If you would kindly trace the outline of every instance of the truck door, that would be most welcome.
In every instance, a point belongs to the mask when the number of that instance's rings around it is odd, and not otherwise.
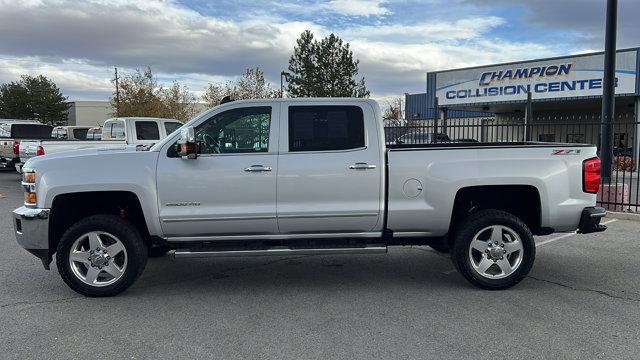
[[[383,155],[373,107],[364,101],[359,105],[330,105],[311,101],[307,103],[296,102],[283,105],[280,118],[287,120],[281,123],[277,189],[278,226],[281,234],[365,233],[375,231],[381,222],[381,207]]]
[[[165,236],[172,237],[224,236],[245,235],[277,235],[276,207],[277,139],[279,104],[245,104],[226,105],[225,109],[194,125],[198,150],[197,159],[183,159],[177,156],[172,143],[167,151],[161,152],[158,164],[157,182],[161,223]]]

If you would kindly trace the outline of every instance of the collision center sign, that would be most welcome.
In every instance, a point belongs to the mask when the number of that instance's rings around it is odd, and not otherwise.
[[[602,54],[579,56],[498,66],[456,70],[440,72],[436,74],[436,95],[441,105],[472,104],[517,101],[526,100],[529,91],[534,99],[570,98],[602,95],[604,59]],[[616,69],[616,94],[636,94],[637,50],[617,52]]]

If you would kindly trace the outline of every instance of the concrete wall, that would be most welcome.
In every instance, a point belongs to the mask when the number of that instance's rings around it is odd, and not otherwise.
[[[108,101],[76,101],[71,103],[71,107],[69,110],[69,125],[86,126],[102,126],[105,120],[113,117],[112,110]]]

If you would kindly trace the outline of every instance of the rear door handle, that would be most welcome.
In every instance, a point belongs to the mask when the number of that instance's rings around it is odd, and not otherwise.
[[[251,166],[244,169],[245,172],[261,172],[272,171],[272,167],[271,166],[257,165],[251,165]]]
[[[359,162],[352,165],[351,166],[350,164],[349,169],[356,170],[360,170],[375,169],[376,167],[376,165],[371,165],[363,162]]]

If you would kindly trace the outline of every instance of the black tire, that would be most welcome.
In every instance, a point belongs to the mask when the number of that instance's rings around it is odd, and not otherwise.
[[[509,288],[517,284],[525,278],[533,266],[536,251],[533,236],[527,225],[514,215],[500,210],[481,210],[472,214],[455,227],[451,253],[452,260],[458,271],[471,283],[480,288],[490,290],[500,290]],[[483,276],[472,267],[469,251],[473,237],[484,229],[494,225],[499,225],[507,227],[515,232],[519,237],[522,243],[522,259],[518,268],[509,275],[500,279],[493,279]]]
[[[150,245],[148,249],[148,257],[151,258],[156,258],[164,256],[165,254],[171,250],[171,247],[170,247],[166,245]]]
[[[131,222],[112,215],[94,215],[79,221],[70,227],[63,235],[57,247],[56,264],[63,281],[73,290],[88,297],[105,297],[117,295],[131,286],[142,273],[145,267],[147,259],[147,249],[137,229]],[[74,273],[69,262],[70,251],[75,241],[83,235],[94,231],[100,231],[112,234],[119,239],[126,250],[127,264],[121,277],[115,283],[105,286],[92,286],[81,281]]]

